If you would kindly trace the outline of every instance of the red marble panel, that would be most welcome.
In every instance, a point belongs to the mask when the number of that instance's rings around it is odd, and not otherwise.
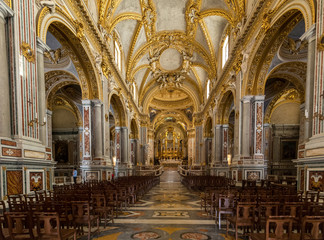
[[[2,139],[1,142],[2,145],[15,146],[17,146],[17,143],[12,141]]]
[[[46,148],[46,152],[51,152],[51,148]]]
[[[304,158],[305,156],[305,151],[299,151],[298,154],[298,158]]]
[[[89,107],[84,107],[84,143],[85,155],[90,155],[90,123],[90,116]]]
[[[11,148],[2,147],[2,155],[4,156],[17,157],[21,157],[22,155],[22,153],[21,149],[17,149]]]
[[[50,180],[50,171],[46,171],[46,186],[47,190],[50,190],[51,189],[50,185],[51,187]]]
[[[8,195],[21,194],[23,193],[23,174],[21,170],[16,170],[18,171],[6,171],[7,192]]]
[[[30,191],[35,191],[42,190],[44,189],[43,182],[43,172],[30,172],[29,176],[30,184]]]
[[[305,144],[301,144],[300,146],[299,144],[299,150],[301,150],[305,149]]]
[[[46,160],[51,160],[51,154],[46,154]]]
[[[258,103],[257,106],[257,111],[256,128],[256,153],[261,153],[262,147],[262,138],[263,126],[262,122],[263,118],[263,105],[262,103]]]

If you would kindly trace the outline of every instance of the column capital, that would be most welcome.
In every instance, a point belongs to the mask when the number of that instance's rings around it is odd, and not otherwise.
[[[82,105],[90,105],[91,104],[91,100],[87,99],[83,99],[82,101]]]
[[[265,97],[265,95],[258,95],[254,96],[254,101],[264,101]]]
[[[313,40],[315,40],[316,34],[316,24],[313,24],[300,38],[303,42],[303,40],[307,40],[309,42]]]
[[[37,52],[41,53],[42,55],[45,51],[49,51],[50,49],[50,47],[46,44],[38,37],[37,38]]]
[[[0,0],[0,18],[4,19],[3,20],[8,17],[12,17],[14,14],[14,12],[6,3],[5,4],[3,0]]]
[[[93,102],[91,103],[93,103],[95,107],[101,107],[103,103],[102,102],[100,99],[95,99],[91,101]]]
[[[250,102],[253,97],[253,95],[245,95],[247,96],[243,96],[241,100],[243,103],[247,103]]]

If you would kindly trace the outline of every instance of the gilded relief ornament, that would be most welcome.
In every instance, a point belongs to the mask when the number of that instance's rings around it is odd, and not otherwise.
[[[199,9],[198,5],[194,0],[190,0],[188,3],[186,13],[187,31],[187,35],[190,36],[194,36],[195,31],[197,27],[199,19]]]
[[[77,21],[74,22],[75,25],[76,35],[79,40],[81,40],[84,36],[84,27],[82,23]]]
[[[21,51],[23,55],[27,60],[28,61],[34,63],[35,63],[35,55],[34,51],[31,47],[30,44],[26,43],[27,42],[22,42],[21,47],[20,45]]]
[[[324,32],[322,35],[318,40],[318,46],[317,44],[318,47],[319,52],[320,51],[324,51]]]
[[[62,56],[62,52],[61,48],[59,48],[55,50],[46,51],[44,52],[44,56],[48,58],[53,64],[57,64],[59,60],[60,60]]]

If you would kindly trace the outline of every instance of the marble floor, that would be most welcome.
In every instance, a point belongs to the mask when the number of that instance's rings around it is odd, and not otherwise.
[[[115,219],[113,224],[111,223],[105,229],[101,229],[101,233],[93,238],[100,240],[129,240],[133,239],[146,240],[152,239],[167,240],[180,240],[184,239],[199,240],[215,240],[234,239],[232,231],[230,236],[226,236],[224,230],[218,230],[215,225],[215,221],[200,208],[200,200],[199,193],[190,191],[181,184],[179,174],[175,171],[170,169],[164,172],[160,179],[160,184],[151,189],[142,199],[122,213]],[[79,239],[86,239],[85,236]]]

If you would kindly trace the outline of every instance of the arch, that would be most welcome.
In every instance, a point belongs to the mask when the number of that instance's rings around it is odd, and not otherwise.
[[[134,118],[131,120],[130,133],[130,139],[137,139],[139,138],[139,134],[138,125],[135,119]]]
[[[204,137],[206,137],[211,138],[212,136],[213,131],[212,126],[212,118],[209,116],[206,121],[204,127]]]
[[[62,95],[57,95],[56,94],[55,99],[61,99],[65,104],[63,105],[65,109],[71,111],[77,120],[77,126],[83,126],[83,119],[81,113],[79,109],[73,101],[72,101],[68,98]],[[67,107],[65,106],[69,106],[72,108],[70,109]],[[54,110],[54,108],[51,109]],[[70,110],[72,109],[73,111]]]
[[[293,88],[290,89],[284,90],[283,90],[272,99],[265,111],[264,118],[264,123],[270,123],[271,115],[276,107],[283,102],[296,102],[300,103],[300,94],[297,89]]]
[[[46,43],[46,35],[49,30],[63,46],[69,49],[68,53],[78,73],[81,84],[82,94],[83,99],[102,99],[102,90],[100,87],[100,79],[93,60],[92,54],[84,37],[83,25],[77,21],[75,21],[64,12],[60,7],[56,7],[54,13],[51,13],[49,9],[46,7],[39,12],[37,19],[37,35],[42,41]]]
[[[108,102],[109,100],[109,106],[111,106],[113,108],[115,121],[115,126],[127,126],[127,122],[125,110],[125,107],[119,95],[116,94],[116,92],[112,92],[112,93],[109,97]]]
[[[302,14],[297,10],[294,9],[287,12],[280,16],[276,22],[272,24],[271,28],[268,30],[264,36],[261,30],[258,37],[260,39],[258,43],[252,48],[257,50],[256,51],[253,56],[252,60],[249,65],[250,69],[250,73],[246,74],[246,78],[243,82],[243,88],[242,86],[243,95],[262,95],[264,91],[265,82],[267,73],[271,63],[277,51],[281,45],[283,41],[288,35],[298,22],[302,20]]]
[[[305,31],[306,31],[311,28],[311,27],[315,22],[315,18],[316,14],[314,2],[313,0],[298,0],[300,1],[293,0],[289,0],[287,1],[283,1],[281,5],[276,6],[275,10],[274,10],[272,19],[275,22],[283,15],[287,12],[293,10],[297,10],[301,12],[305,21]]]
[[[172,113],[175,118],[178,119],[183,122],[188,126],[190,126],[191,123],[187,116],[184,112],[177,110],[172,110]],[[166,117],[167,116],[172,114],[167,111],[165,112],[166,111],[162,112],[161,112],[156,115],[152,123],[152,125],[155,127],[161,124],[158,123],[162,121],[161,119]]]
[[[282,63],[273,68],[266,78],[266,80],[264,83],[263,90],[264,88],[263,93],[265,93],[267,80],[271,78],[281,78],[286,80],[292,83],[298,91],[300,95],[300,99],[303,103],[305,99],[305,88],[307,69],[307,63],[303,62],[288,62],[286,63]]]
[[[231,108],[232,104],[234,104],[235,101],[234,96],[235,96],[231,90],[229,90],[225,92],[221,98],[221,99],[218,104],[217,108],[216,117],[216,124],[228,124],[229,117],[231,112]]]
[[[146,115],[148,112],[148,110],[149,104],[154,95],[160,88],[157,83],[152,81],[151,86],[147,88],[146,87],[146,91],[141,93],[141,96],[140,103],[143,107],[143,111]],[[184,83],[181,88],[181,90],[185,92],[191,99],[193,103],[194,109],[196,112],[199,108],[199,106],[202,101],[200,98],[203,96],[198,96],[196,92],[192,90],[192,87],[186,82],[188,81],[184,81]]]

